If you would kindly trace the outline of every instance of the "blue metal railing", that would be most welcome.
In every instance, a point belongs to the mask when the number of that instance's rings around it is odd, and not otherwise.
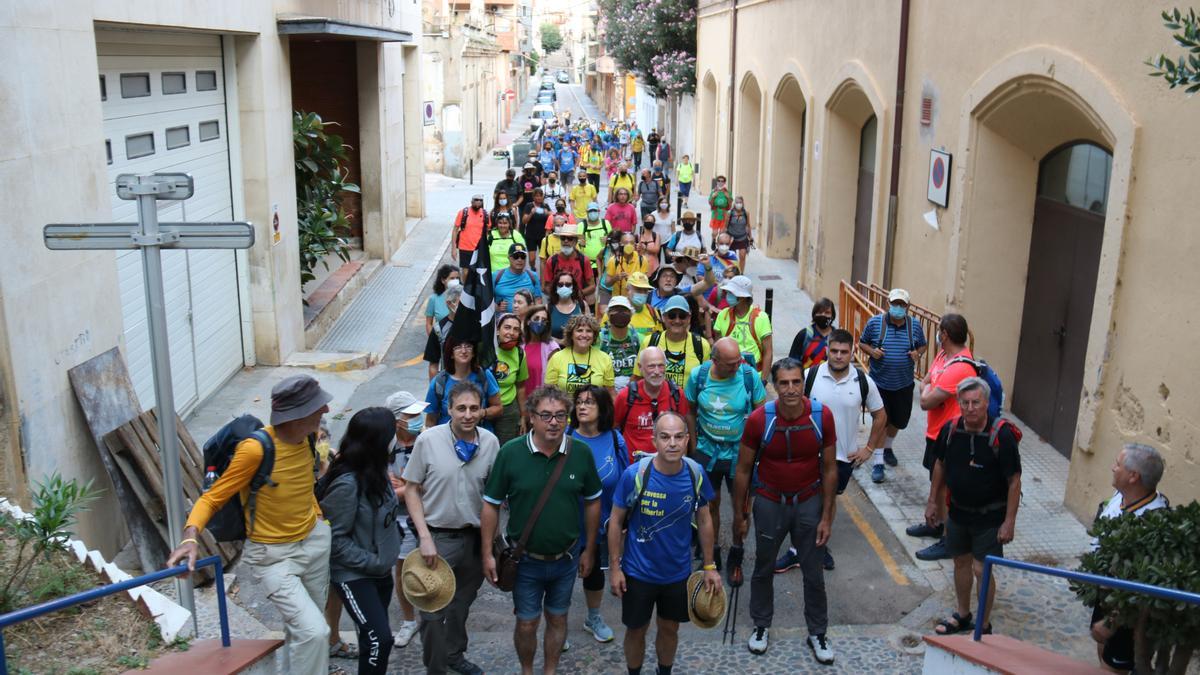
[[[77,605],[158,581],[190,573],[186,565],[180,565],[123,581],[91,589],[69,596],[52,600],[8,613],[0,616],[0,675],[8,675],[3,636],[3,629],[9,626]],[[222,564],[219,556],[211,556],[197,561],[195,567],[199,569],[211,565],[215,566],[215,578],[222,647],[231,647],[227,614]]]
[[[997,565],[1117,589],[1140,593],[1163,599],[1186,602],[1200,605],[1200,594],[1107,577],[1081,572],[1045,566],[988,555],[984,558],[973,639],[980,642],[984,625],[987,597],[991,581],[991,567]]]

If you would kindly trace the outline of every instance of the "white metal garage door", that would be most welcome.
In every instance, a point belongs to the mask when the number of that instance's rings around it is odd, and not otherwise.
[[[230,221],[233,217],[225,91],[220,38],[208,35],[141,31],[96,30],[112,214],[116,221],[136,221],[136,202],[116,198],[114,180],[120,173],[187,172],[195,179],[195,196],[183,202],[160,202],[160,221]],[[243,365],[236,259],[234,251],[167,251],[163,255],[168,332],[175,400],[178,411],[183,414],[210,394]],[[144,409],[155,404],[140,253],[120,251],[116,256],[127,360],[136,392]]]

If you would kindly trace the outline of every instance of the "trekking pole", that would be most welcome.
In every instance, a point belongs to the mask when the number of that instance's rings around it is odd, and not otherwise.
[[[733,644],[736,639],[736,625],[740,588],[744,582],[744,576],[742,568],[744,557],[744,548],[740,545],[730,545],[726,567],[728,571],[728,579],[731,589],[729,597],[732,606],[727,612],[725,626],[723,631],[722,644],[725,644],[726,635],[729,639],[729,644]]]

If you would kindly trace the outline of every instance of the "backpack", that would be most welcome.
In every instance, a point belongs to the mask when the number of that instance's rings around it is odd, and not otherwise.
[[[747,392],[747,406],[746,415],[753,411],[753,400],[754,382],[760,375],[745,363],[739,363],[739,371],[742,376],[744,385]],[[695,370],[697,386],[697,391],[701,391],[706,384],[712,365],[712,361],[707,361],[700,366]]]
[[[436,412],[440,414],[442,403],[445,399],[445,395],[447,390],[447,386],[450,376],[447,371],[441,370],[435,376],[433,381],[434,385],[434,392],[438,402],[435,409],[428,412]],[[480,388],[484,403],[486,408],[487,395],[486,388],[486,377],[483,372],[483,368],[476,368],[474,372],[484,384],[473,383]],[[520,355],[517,369],[524,358],[524,349],[519,349]]]
[[[891,323],[885,315],[881,319],[879,343],[878,347],[882,348],[886,339],[888,325]],[[912,331],[911,317],[906,317],[906,321],[905,325],[906,331],[909,341],[909,351],[915,350],[915,343]]]
[[[485,234],[490,232],[492,223],[490,213],[485,207],[483,210],[482,208],[483,218],[483,226],[482,230]],[[461,212],[457,221],[460,228],[465,228],[467,221],[470,207],[464,207]]]
[[[640,508],[642,498],[647,486],[650,471],[652,466],[653,456],[644,456],[638,460],[637,468],[634,478],[634,489],[626,502],[626,511],[622,528],[626,529],[633,512]],[[699,508],[703,478],[703,470],[699,463],[685,456],[683,460],[691,475],[694,497],[692,507],[693,517],[691,526],[696,527],[694,515]]]
[[[1022,440],[1023,434],[1019,427],[1010,421],[1002,417],[993,418],[992,427],[989,433],[985,434],[981,432],[969,432],[964,427],[960,429],[961,416],[955,416],[948,423],[950,427],[950,435],[957,434],[963,434],[971,436],[988,436],[988,445],[991,449],[995,458],[999,459],[999,433],[1001,429],[1008,428],[1018,443]]]
[[[721,310],[714,321],[714,324],[721,319],[722,314],[727,316],[727,325],[722,337],[727,337],[731,335],[734,329],[739,322],[733,314],[733,306]],[[751,310],[748,316],[748,324],[751,336],[761,353],[762,348],[761,341],[759,340],[755,326],[756,321],[762,310],[756,306],[752,306]]]
[[[624,434],[629,413],[640,397],[638,385],[639,380],[631,380],[627,388],[628,392],[625,414],[617,425]],[[681,405],[682,392],[677,384],[668,379],[664,381],[668,388],[671,400],[671,412],[679,412]],[[658,416],[658,398],[651,400],[652,415],[655,420]]]
[[[702,338],[693,333],[690,335],[693,352],[698,360],[703,360],[703,349]],[[657,347],[661,341],[664,334],[664,331],[654,331],[651,335],[647,346],[653,347]]]
[[[245,414],[227,423],[211,436],[203,445],[203,455],[206,471],[208,467],[214,467],[218,476],[223,475],[236,453],[237,446],[244,440],[251,438],[259,442],[263,450],[263,457],[249,484],[250,490],[245,505],[238,494],[228,500],[209,520],[206,527],[216,540],[222,542],[242,541],[252,534],[256,513],[256,499],[258,490],[267,485],[274,487],[276,483],[270,479],[275,465],[275,447],[272,437],[265,431],[263,422],[251,414]],[[314,462],[313,472],[314,484],[319,470],[319,457],[316,451],[314,433],[308,439]],[[247,525],[247,512],[249,516],[249,529]]]
[[[505,269],[493,273],[493,290],[498,284],[503,274],[509,270]],[[532,271],[526,268],[525,272],[531,284],[534,288],[538,288],[538,283]]]
[[[751,481],[751,487],[760,487],[761,484],[758,479],[758,467],[762,452],[770,443],[776,430],[777,412],[777,401],[770,401],[764,405],[765,420],[762,438],[755,452]],[[823,441],[822,417],[823,411],[823,406],[820,401],[810,399],[810,415],[809,423],[798,426],[783,428],[783,431],[799,431],[811,429],[817,437],[819,447]]]
[[[988,415],[993,418],[1000,418],[1003,405],[1004,395],[1003,384],[996,372],[982,359],[976,360],[963,356],[959,356],[952,359],[946,364],[947,369],[951,364],[962,362],[970,364],[975,370],[977,375],[987,383],[990,390],[988,410]]]
[[[869,389],[869,385],[863,370],[856,365],[854,365],[860,396],[861,409],[865,420],[865,415],[867,411],[866,405]],[[816,379],[819,366],[813,366],[808,371],[805,378],[804,393],[805,397],[811,398],[811,392],[815,384]]]

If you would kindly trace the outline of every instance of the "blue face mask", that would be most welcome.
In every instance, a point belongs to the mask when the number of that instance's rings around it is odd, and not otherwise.
[[[407,431],[411,434],[415,436],[422,432],[424,427],[424,421],[422,417],[418,416],[408,421],[407,426]]]
[[[469,462],[475,455],[479,447],[478,443],[470,443],[463,440],[456,440],[454,447],[456,456],[465,463]]]
[[[899,320],[904,319],[907,314],[907,311],[905,307],[897,305],[891,305],[889,308],[889,316],[894,319]]]
[[[567,286],[559,286],[557,289],[557,295],[561,298],[566,298],[571,297],[573,291],[573,287]]]
[[[634,293],[631,297],[632,304],[640,308],[640,307],[645,305],[648,299],[648,294],[644,293]]]
[[[535,334],[540,335],[542,334],[546,327],[546,321],[536,320],[529,323],[530,330]]]

